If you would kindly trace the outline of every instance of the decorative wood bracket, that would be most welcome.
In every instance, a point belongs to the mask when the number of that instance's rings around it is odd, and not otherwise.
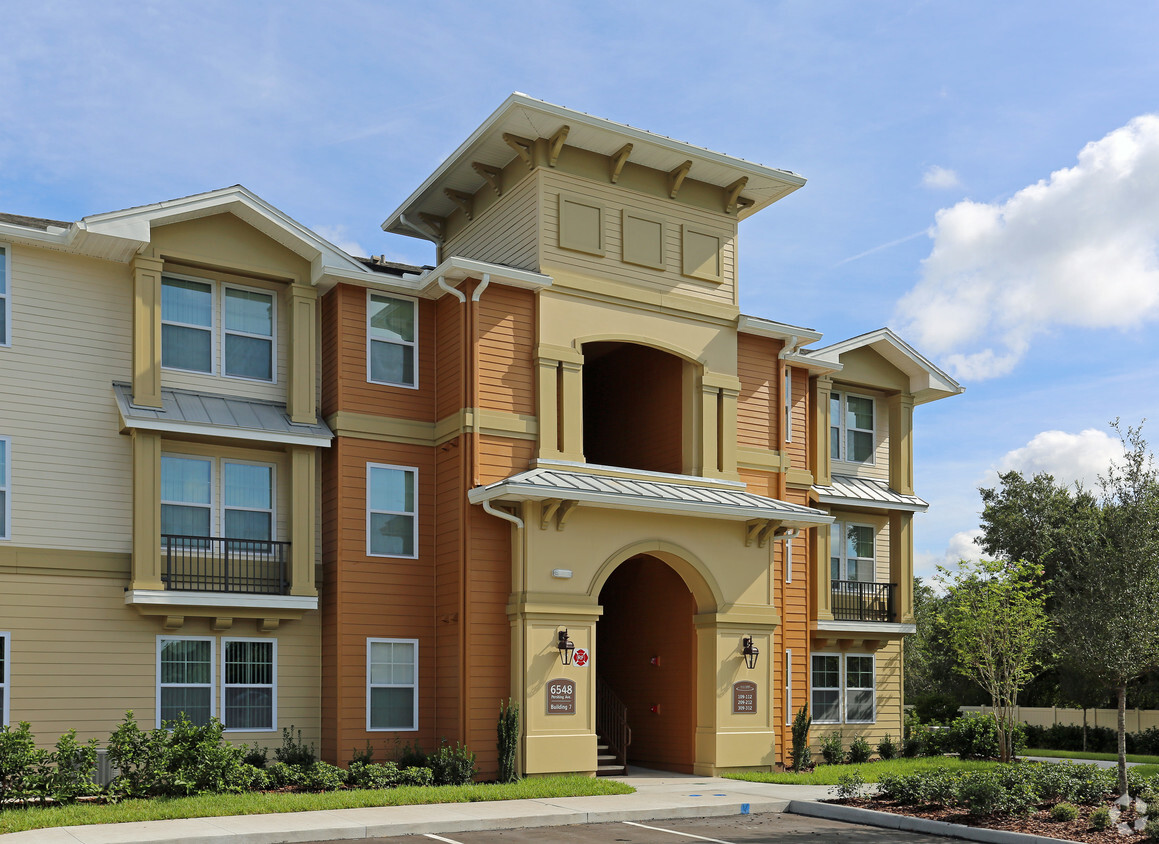
[[[212,629],[218,632],[227,631],[231,629],[233,625],[233,617],[215,617],[212,622]]]
[[[755,204],[755,200],[747,197],[737,197],[736,203],[738,210],[747,209]]]
[[[531,169],[534,163],[531,152],[534,144],[532,140],[508,133],[503,133],[502,138]]]
[[[774,532],[775,528],[775,524],[772,520],[768,520],[758,535],[758,547],[762,548],[766,546],[770,537]]]
[[[745,544],[748,548],[757,538],[759,533],[765,524],[765,520],[757,519],[747,521],[746,526]]]
[[[260,632],[271,632],[275,631],[279,628],[281,621],[279,618],[262,618],[258,620],[257,627]]]
[[[544,501],[542,507],[541,522],[540,526],[541,530],[546,530],[550,524],[560,506],[563,502],[559,499],[550,499]]]
[[[184,616],[170,615],[163,618],[163,629],[170,631],[177,630],[182,628],[185,620]]]
[[[502,196],[502,170],[501,168],[477,162],[473,162],[471,166],[474,170],[490,184],[497,196]]]
[[[552,135],[549,141],[549,166],[555,167],[559,155],[562,150],[565,141],[570,131],[569,125],[564,125]]]
[[[467,220],[473,220],[473,196],[465,192],[446,188],[443,193],[456,204],[461,209]]]
[[[633,144],[628,143],[611,156],[610,179],[611,183],[617,183],[619,177],[633,149]]]
[[[725,196],[725,213],[732,214],[737,211],[740,194],[747,184],[749,177],[741,177],[726,187],[724,188]]]
[[[445,239],[446,226],[446,222],[445,218],[426,212],[420,212],[418,216],[421,221],[428,226],[428,227],[440,242]]]
[[[692,166],[692,161],[688,160],[683,163],[668,173],[668,185],[670,198],[675,199],[682,185]]]
[[[571,500],[562,502],[559,512],[557,524],[557,530],[563,531],[566,523],[573,512],[578,508],[578,501]]]

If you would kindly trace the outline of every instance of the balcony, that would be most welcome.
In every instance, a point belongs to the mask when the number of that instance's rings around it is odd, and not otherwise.
[[[870,622],[897,622],[896,605],[897,584],[854,581],[831,581],[831,608],[832,616],[835,621]]]
[[[166,591],[213,592],[258,595],[289,595],[289,542],[283,542],[183,535],[162,534],[162,581]]]

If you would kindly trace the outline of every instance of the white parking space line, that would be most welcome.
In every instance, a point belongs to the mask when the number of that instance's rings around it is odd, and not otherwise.
[[[715,844],[732,844],[728,842],[722,840],[679,831],[656,827],[633,822],[621,822],[627,825],[658,831],[694,839]]]
[[[442,842],[445,844],[463,844],[461,842],[434,834],[424,834],[424,837],[434,840]]]

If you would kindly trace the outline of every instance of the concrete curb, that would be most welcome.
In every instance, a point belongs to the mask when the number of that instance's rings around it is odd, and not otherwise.
[[[1066,840],[1014,832],[973,827],[891,813],[827,803],[792,800],[786,810],[788,813],[904,831],[921,833],[993,844],[1074,844]]]

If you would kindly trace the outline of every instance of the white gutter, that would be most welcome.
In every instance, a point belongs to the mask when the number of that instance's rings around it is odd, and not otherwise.
[[[482,501],[482,507],[484,511],[492,515],[510,522],[514,524],[520,529],[524,528],[524,522],[521,518],[497,509],[493,506],[490,499]]]

